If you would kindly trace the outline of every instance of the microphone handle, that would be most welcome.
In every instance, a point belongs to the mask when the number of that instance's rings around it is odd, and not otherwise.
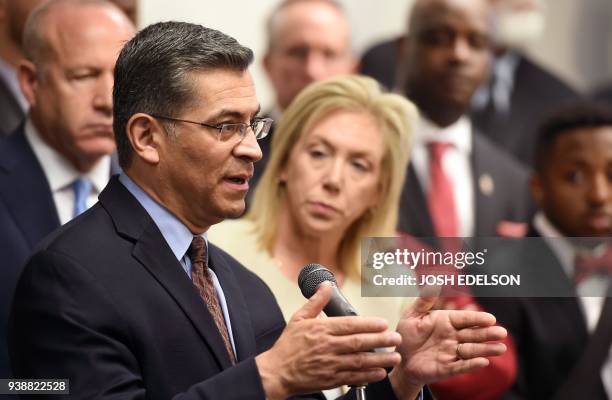
[[[344,316],[357,316],[356,310],[352,307],[348,301],[342,294],[340,290],[334,285],[333,290],[332,296],[330,300],[323,310],[325,314],[329,317]]]

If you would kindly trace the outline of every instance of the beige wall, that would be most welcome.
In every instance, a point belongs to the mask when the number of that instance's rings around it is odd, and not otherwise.
[[[603,81],[612,80],[612,33],[608,25],[612,25],[612,0],[546,0],[548,21],[544,37],[529,48],[530,54],[579,89],[584,90]],[[272,103],[272,95],[261,66],[261,57],[264,46],[264,20],[278,0],[140,0],[140,22],[143,26],[153,22],[172,19],[200,23],[226,32],[254,50],[256,55],[256,60],[252,70],[256,81],[257,90],[264,109]],[[353,47],[357,55],[376,41],[400,34],[403,30],[407,12],[413,0],[340,0],[347,10],[353,31]]]

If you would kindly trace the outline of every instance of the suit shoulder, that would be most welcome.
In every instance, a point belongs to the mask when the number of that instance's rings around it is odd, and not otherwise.
[[[96,243],[102,246],[113,236],[108,234],[114,231],[112,221],[104,209],[99,203],[97,203],[78,217],[70,221],[54,231],[43,239],[38,246],[36,250],[51,250],[68,254],[81,254],[85,257],[88,257],[85,253],[88,249],[92,248],[91,244]]]
[[[534,92],[538,92],[558,101],[570,100],[579,98],[579,93],[567,83],[550,71],[539,65],[525,56],[522,55],[517,70],[518,80],[526,82],[523,86],[531,88]],[[532,81],[535,85],[529,85]],[[543,88],[546,90],[541,90]]]
[[[508,152],[504,150],[479,131],[474,131],[474,151],[480,162],[486,164],[486,167],[496,171],[502,172],[506,175],[512,175],[519,179],[527,179],[530,170],[523,164],[511,156]]]

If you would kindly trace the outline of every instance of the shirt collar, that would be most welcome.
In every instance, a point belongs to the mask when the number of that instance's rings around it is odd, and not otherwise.
[[[180,261],[185,255],[193,239],[194,235],[178,218],[167,209],[158,203],[150,196],[128,176],[122,172],[118,179],[139,202],[147,212],[153,220],[171,249],[175,257]],[[206,233],[201,235],[208,243]]]
[[[29,117],[27,117],[25,127],[25,135],[33,151],[40,163],[51,188],[52,192],[56,192],[69,186],[78,178],[82,176],[86,177],[92,182],[94,190],[99,193],[103,190],[107,183],[110,175],[111,157],[105,156],[95,165],[93,169],[84,174],[80,173],[68,160],[43,140]]]
[[[561,233],[557,229],[544,214],[542,211],[536,213],[533,224],[535,228],[546,242],[557,257],[567,276],[572,277],[574,270],[575,249],[569,240]]]
[[[417,122],[417,128],[415,131],[415,144],[425,146],[429,143],[434,142],[446,142],[451,144],[457,149],[462,152],[469,154],[472,148],[472,132],[471,121],[465,116],[463,116],[453,124],[444,128],[439,127],[434,123],[426,118],[420,113]]]

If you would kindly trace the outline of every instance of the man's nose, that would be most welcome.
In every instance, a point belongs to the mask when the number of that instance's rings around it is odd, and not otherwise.
[[[96,109],[108,114],[112,116],[112,105],[113,107],[112,98],[113,83],[114,79],[112,74],[103,74],[98,77],[94,90],[93,99],[93,104]]]

